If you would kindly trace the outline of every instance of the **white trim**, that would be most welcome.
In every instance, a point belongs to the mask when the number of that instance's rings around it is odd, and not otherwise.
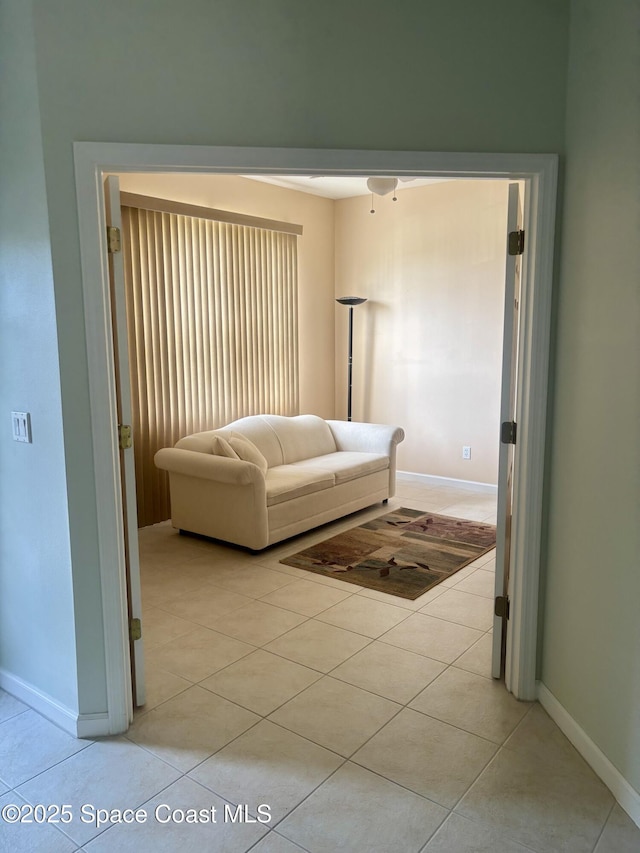
[[[640,827],[640,793],[636,791],[551,692],[542,681],[537,683],[538,699],[541,705],[593,770],[610,790],[618,802],[636,824]]]
[[[79,738],[94,738],[107,736],[111,734],[111,723],[108,712],[103,713],[89,714],[82,714],[78,716],[76,727],[76,736]]]
[[[507,662],[507,684],[519,699],[534,697],[537,642],[538,592],[548,359],[557,172],[557,154],[507,154],[247,148],[75,142],[74,153],[93,439],[101,581],[102,585],[108,707],[111,733],[125,731],[132,715],[127,628],[120,480],[115,429],[115,404],[104,224],[103,176],[109,172],[207,172],[237,174],[403,175],[472,178],[501,178],[526,181],[527,262],[523,266],[523,286],[526,296],[521,314],[524,334],[519,374],[520,404],[518,417],[520,442],[516,449],[517,481],[514,485],[514,543],[511,604],[515,618],[510,621],[510,641],[514,646]]]
[[[426,486],[432,485],[437,487],[444,486],[449,486],[475,492],[497,494],[498,485],[472,481],[468,481],[459,479],[443,477],[435,475],[427,475],[418,473],[402,471],[397,471],[397,474],[409,479],[419,482]]]
[[[88,365],[90,380],[90,397],[94,467],[96,482],[97,520],[105,648],[106,684],[110,734],[125,732],[133,717],[133,708],[128,624],[123,514],[117,427],[117,415],[108,264],[106,240],[106,219],[101,170],[92,164],[77,173],[77,194],[93,201],[88,205],[79,205],[79,222]]]
[[[524,228],[529,249],[525,251],[521,276],[521,300],[519,308],[519,330],[516,420],[518,430],[514,456],[513,512],[512,519],[509,589],[510,617],[507,623],[507,653],[505,680],[508,689],[520,700],[535,699],[537,652],[531,645],[532,639],[537,637],[544,466],[549,358],[554,236],[550,229],[554,228],[557,185],[557,159],[551,157],[544,171],[525,184]]]
[[[111,734],[111,721],[108,713],[84,714],[78,714],[43,692],[5,670],[0,669],[0,688],[15,697],[74,737],[81,738],[91,738],[105,736]]]
[[[23,702],[31,708],[73,736],[78,736],[77,725],[77,714],[69,708],[63,705],[42,691],[3,669],[0,669],[0,688]]]

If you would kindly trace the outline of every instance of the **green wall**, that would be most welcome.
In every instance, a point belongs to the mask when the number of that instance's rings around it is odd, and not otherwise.
[[[55,286],[77,633],[80,711],[90,714],[104,710],[104,677],[91,430],[72,149],[73,140],[254,146],[381,149],[557,152],[563,149],[568,8],[566,2],[511,0],[427,2],[423,0],[326,0],[316,3],[293,0],[134,0],[113,0],[106,6],[93,0],[34,0],[38,80]]]
[[[640,271],[638,245],[640,230],[640,6],[636,0],[584,0],[574,4],[571,25],[567,110],[566,163],[561,269],[557,303],[555,377],[550,455],[546,595],[543,642],[542,681],[633,787],[640,792],[640,450]]]
[[[1,668],[86,714],[106,709],[90,417],[72,147],[73,140],[223,145],[411,150],[553,152],[566,154],[566,190],[557,309],[549,475],[549,529],[542,677],[548,688],[636,788],[640,788],[638,726],[638,637],[632,605],[638,602],[637,541],[638,480],[637,173],[637,1],[574,0],[569,49],[569,3],[558,0],[447,0],[326,0],[314,3],[297,0],[130,0],[33,0],[34,34],[31,30],[29,1],[3,0],[3,62],[10,62],[13,76],[5,88],[0,149],[3,156],[3,225],[11,225],[0,266],[11,312],[3,312],[0,330],[7,359],[24,340],[19,396],[16,376],[2,373],[4,414],[21,399],[34,414],[34,444],[19,456],[6,431],[0,439],[0,452],[30,509],[25,516],[15,512],[15,493],[2,486],[2,581],[6,612],[27,605],[26,592],[10,577],[17,560],[28,583],[32,614],[48,620],[29,642],[30,656],[21,655],[18,623],[5,623]],[[18,239],[32,244],[26,255],[8,256]],[[23,214],[11,223],[8,204],[22,203]]]
[[[16,0],[3,0],[0,10],[0,425],[0,683],[13,692],[24,686],[72,711],[77,705],[76,657],[68,515],[54,296],[32,21],[30,5]],[[33,443],[18,443],[12,440],[10,411],[31,412]]]
[[[21,455],[5,433],[0,439],[0,456],[30,507],[26,516],[15,512],[15,493],[2,486],[2,582],[8,609],[24,606],[28,595],[12,577],[16,564],[38,569],[27,576],[31,616],[48,619],[21,653],[22,627],[15,618],[3,624],[1,668],[84,713],[105,711],[104,668],[90,417],[72,146],[76,140],[214,145],[498,152],[558,152],[566,169],[560,272],[557,280],[548,477],[548,541],[546,545],[546,605],[542,635],[542,679],[548,688],[634,787],[640,790],[639,693],[638,455],[639,389],[637,362],[638,320],[638,0],[573,0],[569,25],[569,0],[395,0],[182,0],[111,0],[33,0],[34,29],[31,33],[29,0],[2,0],[3,62],[7,63],[0,150],[12,167],[8,180],[3,169],[0,225],[9,226],[0,265],[6,305],[0,320],[1,355],[11,358],[12,373],[1,373],[5,414],[21,400],[34,414],[34,445]],[[13,354],[24,339],[19,373],[13,374]],[[15,244],[28,250],[14,258]]]

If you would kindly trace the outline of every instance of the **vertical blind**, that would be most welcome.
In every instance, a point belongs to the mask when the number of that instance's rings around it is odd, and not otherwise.
[[[258,413],[291,415],[298,413],[297,239],[294,234],[176,214],[122,206],[122,245],[124,258],[138,514],[140,528],[171,517],[167,473],[156,469],[152,459],[158,448],[172,446],[182,436],[202,430],[213,429],[242,416]]]

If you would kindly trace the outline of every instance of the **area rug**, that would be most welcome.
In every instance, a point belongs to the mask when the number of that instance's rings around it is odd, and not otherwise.
[[[413,600],[495,547],[496,529],[494,525],[405,508],[399,509],[328,539],[291,556],[281,559],[281,563],[404,598]]]

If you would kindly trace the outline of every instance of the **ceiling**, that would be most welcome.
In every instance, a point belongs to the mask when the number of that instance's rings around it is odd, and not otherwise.
[[[369,191],[366,184],[367,176],[348,177],[340,176],[254,175],[245,175],[244,177],[307,193],[332,199],[341,199],[369,195]],[[450,179],[438,178],[400,178],[397,191],[441,182]]]

